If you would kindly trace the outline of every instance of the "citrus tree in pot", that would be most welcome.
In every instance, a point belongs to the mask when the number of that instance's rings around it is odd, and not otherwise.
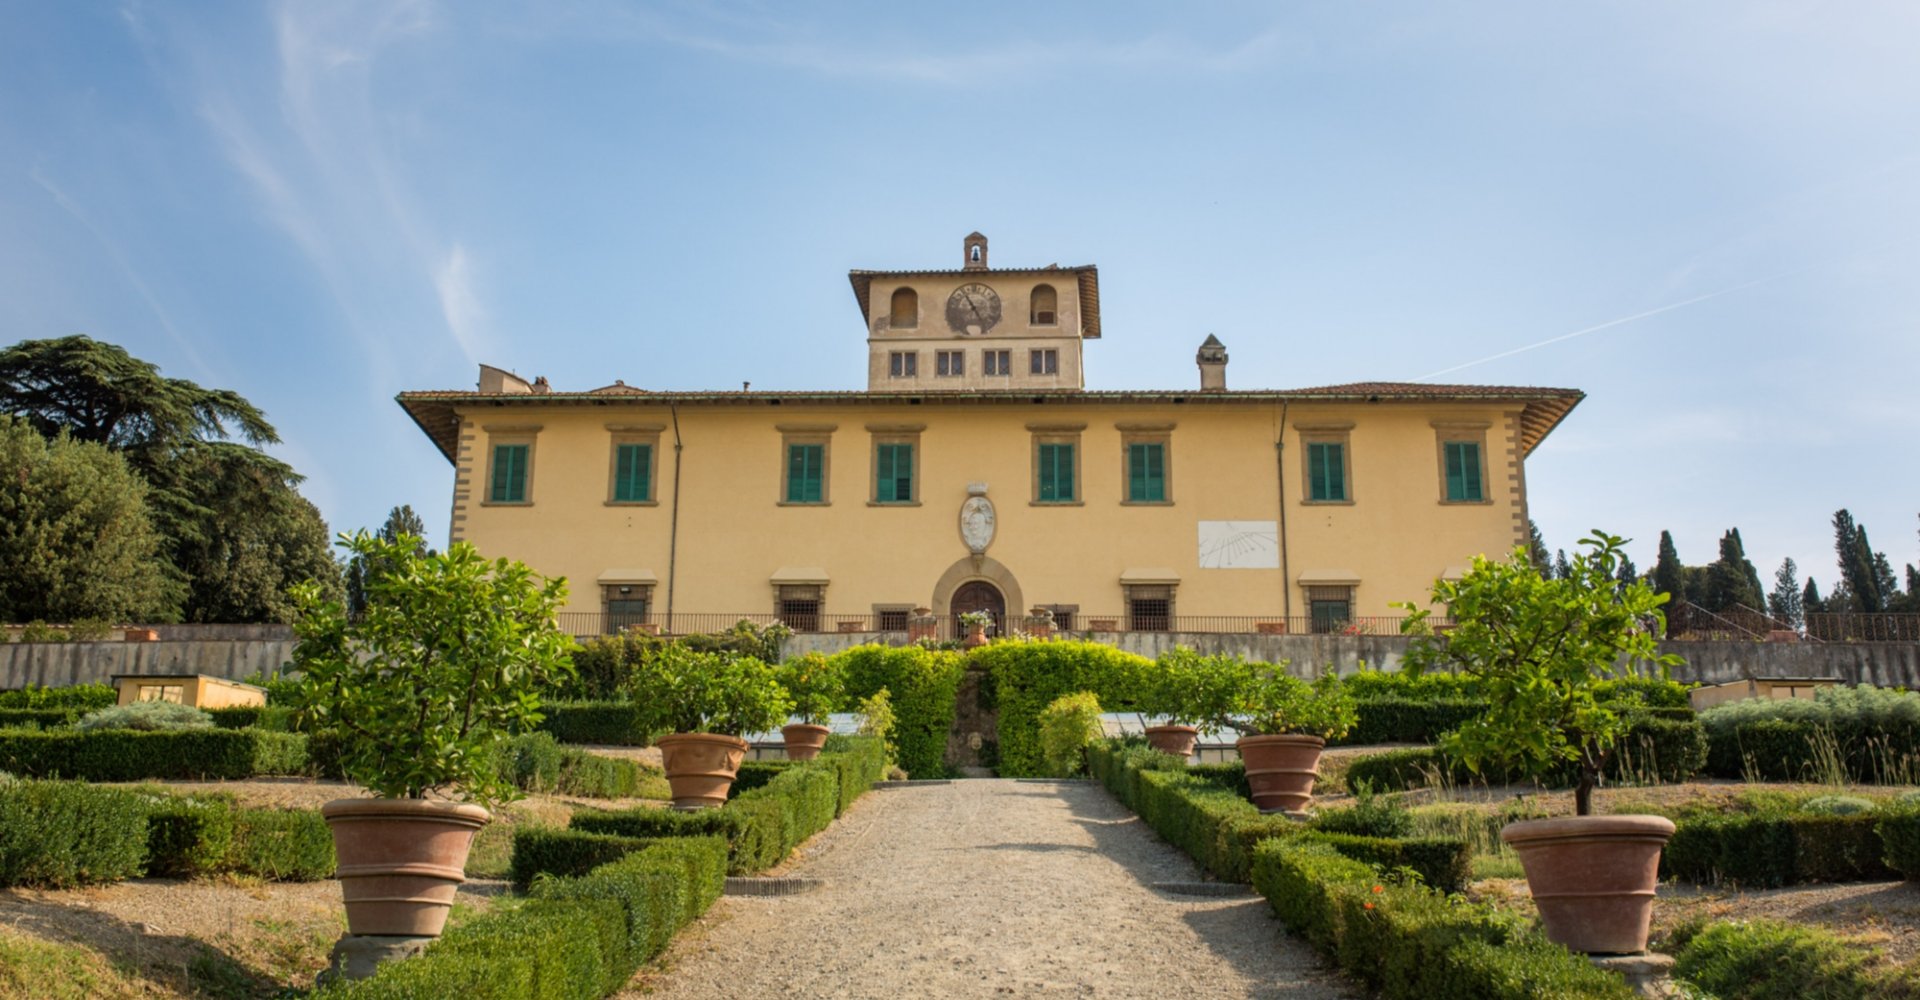
[[[802,761],[814,759],[822,749],[830,733],[827,723],[832,712],[841,708],[845,700],[845,672],[842,663],[817,652],[786,661],[779,669],[779,681],[793,703],[793,712],[801,720],[782,727],[788,760]]]
[[[779,682],[777,669],[755,658],[724,650],[701,652],[675,642],[664,647],[632,674],[631,684],[634,701],[649,707],[652,730],[669,732],[657,740],[676,809],[690,810],[723,806],[739,766],[749,747],[742,734],[767,731],[785,720],[794,704]]]
[[[1402,631],[1414,637],[1405,659],[1407,670],[1453,667],[1477,677],[1489,709],[1442,740],[1442,749],[1477,771],[1489,763],[1544,778],[1575,771],[1575,817],[1513,822],[1501,835],[1518,852],[1549,938],[1579,952],[1631,955],[1645,951],[1661,850],[1675,829],[1670,820],[1650,815],[1594,816],[1593,792],[1631,721],[1598,697],[1602,680],[1652,667],[1663,674],[1681,658],[1657,653],[1656,637],[1664,628],[1663,604],[1669,599],[1642,581],[1618,582],[1624,539],[1596,531],[1583,540],[1565,578],[1551,579],[1529,564],[1523,547],[1505,564],[1477,558],[1463,579],[1435,582],[1430,600],[1446,607],[1455,623],[1442,638],[1429,629],[1429,610],[1409,603]]]
[[[1224,670],[1188,647],[1177,647],[1161,655],[1148,666],[1139,682],[1141,710],[1147,715],[1164,719],[1160,724],[1145,727],[1144,732],[1150,746],[1156,750],[1185,758],[1192,755],[1199,736],[1198,724],[1208,721],[1210,716],[1228,714],[1245,670],[1228,662]]]
[[[420,554],[416,537],[387,541],[363,532],[341,540],[341,546],[367,564],[383,567],[366,581],[367,606],[357,619],[310,582],[292,589],[296,607],[294,664],[302,674],[301,691],[308,731],[337,743],[341,771],[378,797],[330,801],[321,808],[334,837],[350,933],[356,935],[438,936],[444,925],[474,835],[490,818],[488,807],[518,795],[494,763],[495,745],[539,721],[539,691],[571,674],[572,639],[554,628],[554,615],[566,598],[565,581],[540,579],[519,562],[486,560],[469,544],[457,543],[443,554]]]
[[[1304,819],[1311,800],[1319,761],[1327,739],[1344,735],[1357,721],[1357,707],[1336,676],[1328,674],[1310,683],[1287,674],[1285,664],[1250,663],[1233,656],[1197,656],[1189,665],[1188,697],[1194,700],[1186,710],[1219,730],[1232,730],[1242,734],[1235,744],[1245,766],[1251,800],[1264,812]]]

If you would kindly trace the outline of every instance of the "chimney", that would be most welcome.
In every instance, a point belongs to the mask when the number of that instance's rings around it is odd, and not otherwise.
[[[1228,355],[1224,346],[1214,335],[1209,334],[1197,352],[1196,361],[1200,371],[1200,387],[1202,391],[1226,391],[1226,370]]]
[[[968,235],[964,241],[963,270],[984,270],[988,269],[987,246],[987,238],[977,231]]]

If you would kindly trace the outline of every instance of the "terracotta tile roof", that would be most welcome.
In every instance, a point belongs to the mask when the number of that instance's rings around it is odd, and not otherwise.
[[[468,390],[431,390],[403,392],[395,399],[451,462],[458,452],[459,407],[579,405],[650,406],[994,405],[1151,404],[1276,404],[1298,401],[1390,403],[1394,402],[1507,400],[1523,403],[1520,420],[1523,453],[1530,453],[1585,396],[1574,389],[1380,382],[1360,382],[1294,390],[1116,390],[1090,391],[1069,389],[972,391],[874,392],[855,390],[799,391],[660,391],[633,394],[604,392],[484,393]]]
[[[848,276],[864,321],[867,314],[870,285],[877,278],[928,277],[959,277],[981,275],[1007,275],[1028,276],[1073,275],[1077,281],[1082,321],[1082,337],[1088,339],[1098,339],[1102,336],[1097,266],[1091,265],[1065,267],[1055,264],[1037,268],[938,269],[930,270],[850,270]]]

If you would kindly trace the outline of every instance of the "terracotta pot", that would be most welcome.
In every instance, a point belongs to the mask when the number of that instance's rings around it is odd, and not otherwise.
[[[1644,815],[1574,817],[1517,822],[1504,827],[1501,836],[1519,854],[1548,938],[1574,951],[1596,954],[1638,954],[1646,950],[1660,854],[1676,827],[1664,817]]]
[[[798,723],[784,726],[782,732],[784,738],[787,759],[797,761],[812,760],[821,752],[830,733],[828,726],[806,723]]]
[[[971,649],[986,645],[988,641],[985,635],[985,626],[969,626],[968,634],[962,643],[963,647]]]
[[[1184,758],[1191,756],[1197,743],[1198,731],[1196,727],[1180,725],[1159,725],[1145,728],[1145,735],[1150,746],[1155,750],[1176,755]]]
[[[465,881],[464,868],[474,835],[491,819],[488,811],[478,805],[410,799],[351,799],[328,802],[320,809],[332,832],[350,935],[439,936],[459,885]]]
[[[660,737],[656,744],[662,752],[664,769],[671,789],[675,809],[686,810],[712,808],[724,805],[740,764],[749,748],[745,740],[731,736],[702,733],[676,733]]]
[[[1244,763],[1252,801],[1265,813],[1281,812],[1304,819],[1317,775],[1317,767],[1325,742],[1323,738],[1296,734],[1246,736],[1237,741],[1237,748]]]

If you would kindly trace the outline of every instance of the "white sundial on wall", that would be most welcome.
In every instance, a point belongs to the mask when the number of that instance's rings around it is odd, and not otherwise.
[[[971,483],[968,488],[969,497],[961,506],[959,514],[959,527],[962,540],[975,556],[982,555],[994,539],[997,519],[993,504],[986,496],[988,486],[984,483]]]

